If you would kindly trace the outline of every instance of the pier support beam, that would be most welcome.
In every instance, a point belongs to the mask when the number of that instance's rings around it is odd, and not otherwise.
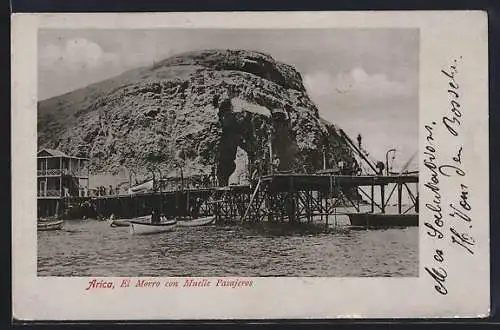
[[[401,214],[402,210],[402,184],[398,183],[397,185],[398,193],[398,213]]]
[[[375,204],[374,197],[374,185],[369,186],[371,187],[371,213],[375,212],[374,211],[374,202]]]
[[[381,193],[381,213],[385,213],[385,187],[384,185],[380,185]]]

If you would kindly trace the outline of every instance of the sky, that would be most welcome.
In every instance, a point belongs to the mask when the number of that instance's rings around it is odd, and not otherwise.
[[[187,51],[205,49],[244,49],[265,52],[277,60],[294,66],[300,73],[309,96],[318,107],[321,117],[339,126],[354,140],[359,132],[363,138],[363,145],[373,159],[385,161],[386,152],[392,148],[397,148],[392,170],[400,170],[418,150],[418,85],[419,33],[417,29],[301,29],[265,30],[213,29],[95,30],[68,29],[64,30],[40,30],[38,37],[38,91],[40,100],[59,95],[117,75],[132,68],[150,65],[159,60]],[[417,169],[417,158],[411,162],[409,169]]]

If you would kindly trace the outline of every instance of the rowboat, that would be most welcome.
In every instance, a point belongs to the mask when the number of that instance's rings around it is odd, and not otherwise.
[[[40,231],[47,231],[58,230],[62,229],[63,224],[63,220],[60,220],[56,221],[39,221],[37,224],[37,230]]]
[[[60,221],[58,220],[60,219],[56,216],[51,216],[47,217],[38,217],[38,221],[41,222]]]
[[[207,217],[199,218],[191,220],[186,220],[178,221],[177,224],[182,227],[188,227],[203,226],[213,224],[215,221],[215,216],[209,216]]]
[[[112,227],[129,227],[130,223],[130,221],[134,220],[139,221],[145,222],[150,219],[150,218],[149,214],[148,216],[144,216],[136,218],[118,219],[109,219],[107,220],[108,224]]]
[[[110,227],[128,227],[130,224],[130,219],[116,219],[112,220],[108,220]]]
[[[419,219],[418,214],[399,214],[365,213],[352,213],[348,214],[350,222],[352,226],[373,227],[377,228],[384,227],[382,228],[393,227],[411,227],[420,225],[418,219]]]
[[[130,223],[129,230],[130,234],[135,234],[139,235],[144,234],[150,234],[168,232],[174,230],[177,224],[177,220],[173,220],[157,223],[150,223],[142,221],[131,220]]]

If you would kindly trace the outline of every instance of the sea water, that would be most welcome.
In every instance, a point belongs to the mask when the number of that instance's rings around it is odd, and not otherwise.
[[[386,229],[355,229],[345,226],[345,217],[338,216],[336,225],[327,232],[311,233],[290,232],[270,233],[236,225],[217,225],[204,227],[178,228],[172,232],[143,236],[131,236],[127,227],[111,228],[105,221],[87,220],[66,220],[62,231],[38,231],[38,276],[114,276],[118,277],[159,276],[201,276],[205,277],[226,276],[304,276],[371,277],[396,276],[413,277],[418,276],[418,227]]]

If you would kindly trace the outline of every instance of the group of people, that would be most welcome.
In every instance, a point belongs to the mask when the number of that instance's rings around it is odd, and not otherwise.
[[[151,223],[156,224],[158,224],[166,221],[167,220],[164,214],[162,213],[160,213],[154,210],[152,210],[151,217]]]
[[[101,186],[97,187],[97,196],[105,196],[110,195],[119,194],[119,187],[113,188],[112,185],[108,185],[110,186],[107,189],[105,186]]]
[[[158,224],[166,221],[167,220],[164,214],[162,212],[161,214],[157,212],[154,210],[152,210],[150,222],[154,224]],[[113,214],[115,213],[113,213],[109,216],[108,221],[112,222],[117,217]]]

